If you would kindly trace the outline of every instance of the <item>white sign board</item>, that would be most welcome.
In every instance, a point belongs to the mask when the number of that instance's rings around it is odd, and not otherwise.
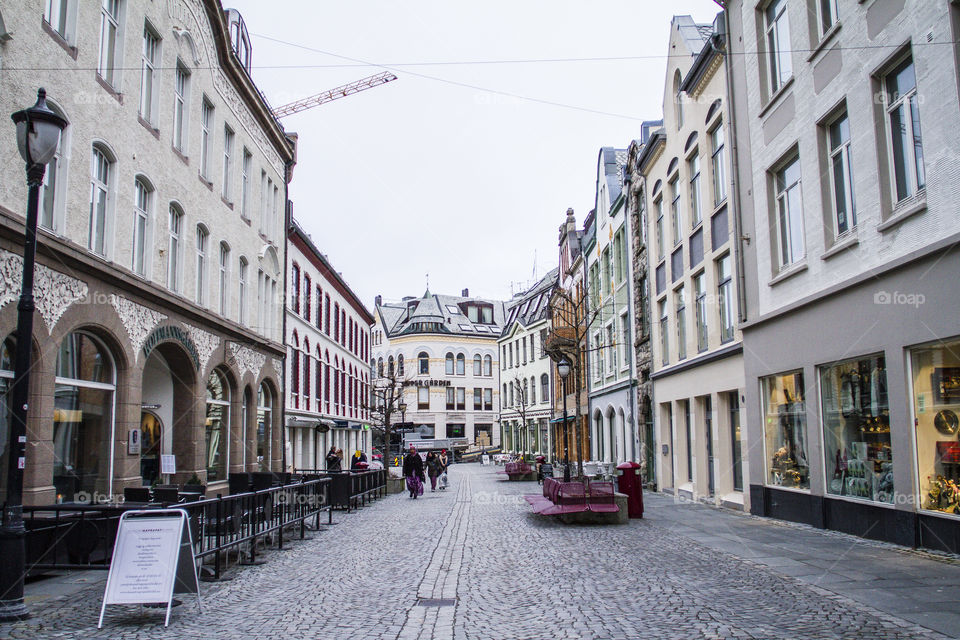
[[[167,603],[165,626],[167,626],[174,593],[196,593],[199,601],[199,588],[188,517],[184,509],[130,511],[121,515],[104,594],[98,628],[102,627],[106,605]]]
[[[171,474],[171,475],[176,473],[176,456],[171,454],[169,455],[163,454],[165,455],[161,455],[161,473],[164,474]]]
[[[124,519],[118,531],[110,572],[104,600],[106,604],[133,604],[166,602],[172,593],[178,554],[182,534],[183,518],[178,516],[165,517]]]
[[[487,454],[485,454],[481,456],[481,464],[485,466],[490,464],[490,456]]]

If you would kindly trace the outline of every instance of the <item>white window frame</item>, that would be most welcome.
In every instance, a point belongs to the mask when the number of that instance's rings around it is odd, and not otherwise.
[[[665,256],[664,231],[664,219],[663,194],[661,193],[655,196],[654,205],[657,210],[657,216],[655,222],[655,230],[657,253],[658,262]]]
[[[691,228],[695,228],[702,221],[703,213],[700,184],[701,182],[701,172],[699,148],[695,147],[693,151],[687,159],[690,176],[689,182],[690,194],[691,220]]]
[[[146,277],[149,270],[149,261],[150,253],[147,248],[151,246],[150,233],[153,204],[155,192],[143,177],[138,176],[135,180],[134,215],[133,214],[131,269],[137,276]]]
[[[249,219],[250,177],[250,173],[252,169],[252,155],[247,147],[243,147],[242,155],[241,174],[240,199],[240,214],[244,219]]]
[[[834,237],[838,238],[853,232],[857,227],[855,195],[853,188],[853,170],[850,152],[850,122],[847,111],[845,110],[825,125],[825,133],[828,145],[829,176]],[[842,137],[843,129],[840,125],[845,122],[846,126],[846,138]],[[836,127],[841,137],[835,138],[834,133]],[[845,218],[841,221],[841,204]],[[837,179],[838,170],[842,184]]]
[[[196,255],[195,300],[198,305],[205,306],[207,299],[207,291],[208,285],[206,276],[207,264],[207,250],[209,242],[209,231],[201,225],[196,226]]]
[[[248,283],[248,274],[249,264],[244,256],[240,256],[238,264],[238,323],[245,325],[247,321],[246,303]]]
[[[678,360],[682,360],[687,357],[686,346],[686,304],[685,287],[682,285],[674,290],[675,314],[676,327],[678,346]]]
[[[60,234],[64,222],[67,179],[69,163],[71,128],[69,124],[61,133],[57,148],[53,157],[47,165],[44,174],[42,187],[40,191],[40,208],[38,218],[38,227]],[[66,118],[64,113],[59,107],[48,100],[48,107],[62,117]]]
[[[75,31],[76,27],[76,22],[77,0],[45,0],[43,18],[47,25],[67,42],[71,47],[76,45]]]
[[[711,142],[711,163],[713,176],[714,208],[719,207],[721,203],[725,201],[727,197],[725,154],[725,134],[722,121],[709,131]]]
[[[201,135],[200,153],[199,172],[200,176],[209,182],[209,168],[211,145],[212,126],[214,118],[214,108],[211,102],[204,96],[201,103],[201,115],[200,119]]]
[[[219,263],[218,267],[219,273],[219,313],[223,316],[228,316],[229,306],[229,289],[230,267],[230,248],[225,242],[221,242],[219,248]]]
[[[774,173],[776,236],[777,256],[781,270],[802,260],[805,255],[805,251],[801,179],[801,168],[799,155],[794,157],[783,165]],[[787,171],[796,166],[796,179],[787,183]],[[798,198],[797,207],[791,207],[790,202],[795,192]],[[798,240],[800,247],[796,246]]]
[[[788,5],[787,0],[772,0],[765,8],[763,12],[765,39],[766,45],[770,93],[771,97],[786,84],[793,74],[789,21],[787,9]]]
[[[183,155],[186,155],[186,150],[188,137],[189,113],[189,97],[191,74],[185,65],[178,58],[175,73],[173,119],[172,146]]]
[[[839,21],[838,4],[837,0],[816,0],[817,4],[817,15],[819,34],[821,40]]]
[[[707,297],[706,276],[704,271],[692,277],[694,287],[697,340],[697,346],[698,354],[708,350],[709,346],[709,332],[708,319],[706,307],[707,303]]]
[[[115,163],[104,148],[96,145],[92,148],[91,167],[90,217],[88,231],[88,249],[95,254],[106,258],[110,249],[107,239],[110,234],[112,210],[114,202],[112,191],[115,178]],[[103,197],[103,208],[95,211],[95,197]]]
[[[143,45],[141,61],[141,86],[139,112],[142,119],[155,128],[158,114],[159,96],[159,87],[157,67],[162,59],[161,49],[162,41],[158,33],[149,23],[145,21],[143,32]]]
[[[684,229],[682,214],[681,191],[678,171],[676,172],[668,182],[668,186],[671,191],[671,223],[673,238],[673,247],[677,246],[682,242]]]
[[[105,83],[116,90],[120,88],[120,70],[122,66],[122,55],[123,51],[121,26],[122,22],[122,0],[102,0],[101,4],[99,49],[97,73]]]
[[[915,64],[911,52],[897,61],[881,78],[885,108],[885,121],[892,199],[895,205],[913,197],[925,189],[925,171],[923,166],[922,135],[920,130],[918,95]],[[913,144],[904,144],[902,159],[904,165],[905,191],[902,195],[897,180],[897,158],[894,148],[894,133],[893,116],[896,111],[901,111],[905,131],[919,134],[920,152],[918,156],[916,139],[912,140]],[[896,71],[907,66],[913,67],[914,86],[904,94],[891,96],[888,81]],[[915,138],[907,134],[904,138]]]
[[[733,340],[735,336],[734,314],[733,305],[732,259],[729,253],[716,260],[717,278],[718,311],[719,315],[721,343],[725,343]]]
[[[669,319],[666,301],[666,297],[658,301],[660,342],[661,352],[661,364],[665,366],[669,364]]]
[[[168,210],[168,250],[167,275],[167,288],[176,293],[181,293],[181,282],[183,243],[183,226],[185,215],[177,205],[171,203]]]
[[[230,198],[232,186],[232,159],[235,134],[232,128],[225,124],[224,126],[222,183],[221,196],[230,203]]]

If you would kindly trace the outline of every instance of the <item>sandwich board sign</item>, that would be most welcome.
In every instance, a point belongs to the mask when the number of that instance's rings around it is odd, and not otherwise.
[[[152,509],[125,512],[121,515],[104,594],[98,626],[102,628],[106,605],[167,603],[164,627],[168,626],[174,593],[194,593],[200,607],[199,586],[188,516],[184,509]]]

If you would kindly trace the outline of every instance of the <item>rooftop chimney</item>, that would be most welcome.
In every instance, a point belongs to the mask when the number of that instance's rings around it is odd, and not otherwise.
[[[382,306],[382,296],[378,294],[375,298],[375,306],[377,307]]]
[[[461,296],[464,297],[469,297],[469,290],[468,288],[464,288],[462,291]]]

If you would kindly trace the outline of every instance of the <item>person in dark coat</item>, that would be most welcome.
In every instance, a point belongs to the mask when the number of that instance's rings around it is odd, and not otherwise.
[[[431,484],[431,492],[436,490],[438,476],[443,472],[443,466],[438,455],[431,451],[427,455],[425,463],[427,471]]]
[[[415,447],[411,446],[408,453],[404,458],[402,471],[404,476],[406,477],[407,487],[410,493],[410,497],[415,499],[423,493],[424,471],[424,465],[422,460]]]
[[[351,459],[351,469],[361,469],[367,467],[367,458],[365,454],[361,450],[357,450]]]
[[[341,471],[341,460],[337,453],[337,448],[333,445],[326,456],[327,471]]]

